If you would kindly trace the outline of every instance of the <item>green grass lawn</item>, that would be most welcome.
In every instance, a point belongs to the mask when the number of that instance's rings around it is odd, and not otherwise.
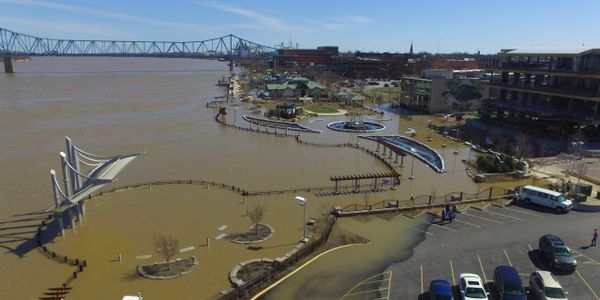
[[[305,109],[312,111],[316,113],[334,113],[338,112],[338,110],[337,105],[328,104],[330,105],[328,105],[316,104],[305,105]]]
[[[361,92],[366,96],[374,98],[375,97],[380,96],[384,98],[395,98],[400,97],[401,93],[401,89],[397,87],[380,87],[378,88],[366,89]]]

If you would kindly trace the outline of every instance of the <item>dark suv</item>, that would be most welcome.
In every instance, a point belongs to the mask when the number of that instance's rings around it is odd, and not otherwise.
[[[575,258],[571,249],[558,237],[554,235],[547,234],[543,236],[539,239],[539,250],[541,258],[550,266],[553,268],[567,270],[573,270],[577,267],[577,262]]]
[[[527,293],[523,286],[521,278],[518,272],[514,267],[510,266],[498,266],[494,272],[494,281],[495,291],[497,296],[496,299],[503,300],[527,300]]]

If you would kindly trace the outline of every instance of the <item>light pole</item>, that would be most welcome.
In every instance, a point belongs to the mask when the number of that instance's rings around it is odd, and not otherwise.
[[[409,178],[411,180],[415,179],[414,178],[414,162],[416,151],[416,149],[411,147],[410,150],[412,154],[411,172],[411,174]]]
[[[456,155],[458,154],[458,149],[459,135],[459,131],[458,127],[456,128],[455,128],[452,130],[456,132],[456,134],[455,139],[456,137],[455,145],[455,149],[453,153]]]
[[[237,117],[237,113],[238,107],[234,107],[234,124],[236,124]]]
[[[431,142],[432,140],[432,130],[433,132],[431,120],[427,120],[429,129],[429,134],[428,141]]]
[[[304,207],[303,222],[303,239],[306,239],[306,213],[307,201],[304,197],[298,196],[295,197],[295,198],[299,203],[299,205]]]

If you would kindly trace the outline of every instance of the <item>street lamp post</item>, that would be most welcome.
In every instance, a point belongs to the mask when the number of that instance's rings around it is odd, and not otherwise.
[[[237,112],[238,108],[236,107],[234,107],[234,124],[236,124],[237,116]]]
[[[431,143],[432,139],[432,130],[433,132],[431,120],[427,120],[429,129],[429,134],[428,141],[430,141]]]
[[[303,220],[303,239],[305,239],[307,238],[306,231],[306,212],[307,202],[306,198],[300,196],[296,196],[295,198],[299,203],[299,205],[304,207]]]
[[[415,179],[414,178],[414,160],[416,152],[416,149],[411,147],[410,150],[412,154],[411,172],[411,174],[409,178],[411,180]]]
[[[459,136],[459,131],[458,127],[454,129],[453,129],[456,133],[455,139],[456,137],[455,145],[455,149],[453,153],[456,155],[458,154],[458,150]]]

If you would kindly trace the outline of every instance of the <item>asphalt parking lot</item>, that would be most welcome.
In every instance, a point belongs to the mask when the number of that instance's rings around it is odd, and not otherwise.
[[[489,205],[483,209],[469,208],[458,214],[453,223],[440,223],[440,218],[430,214],[426,214],[413,219],[415,225],[414,229],[422,232],[428,237],[414,249],[414,255],[406,261],[391,264],[386,270],[389,282],[385,281],[388,291],[383,284],[378,287],[382,293],[392,299],[429,299],[427,291],[432,279],[446,279],[454,286],[455,296],[458,300],[458,278],[461,273],[474,273],[479,275],[488,290],[493,289],[493,270],[500,265],[509,265],[515,267],[521,276],[526,288],[529,284],[529,275],[536,270],[549,270],[540,260],[537,249],[539,236],[550,233],[560,236],[575,253],[578,264],[577,271],[570,273],[554,273],[556,277],[568,294],[569,299],[581,299],[600,300],[600,247],[589,247],[593,229],[600,228],[600,213],[570,212],[566,214],[557,214],[534,206],[524,207],[515,205],[504,207]]]

